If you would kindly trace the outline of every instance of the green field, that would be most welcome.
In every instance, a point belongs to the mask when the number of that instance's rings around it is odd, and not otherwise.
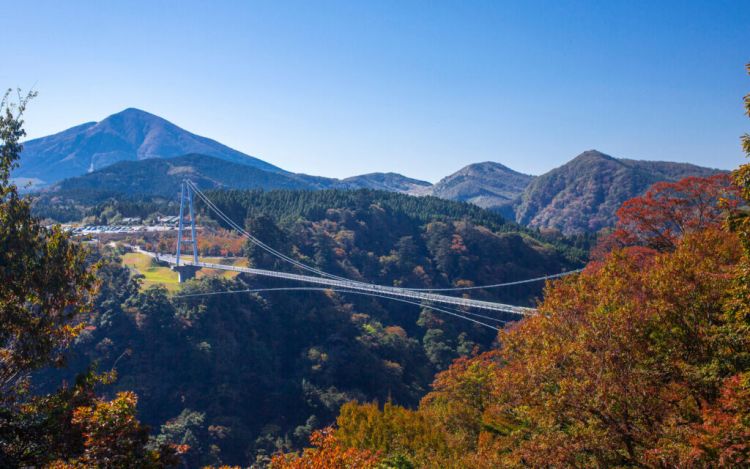
[[[151,257],[141,253],[127,253],[122,256],[123,265],[128,266],[131,270],[144,276],[143,283],[144,288],[156,285],[162,285],[170,291],[175,291],[179,289],[178,277],[176,272],[167,267],[153,266]]]
[[[172,292],[179,290],[179,286],[177,273],[173,272],[169,267],[156,266],[152,265],[152,258],[142,253],[127,253],[122,256],[122,263],[134,272],[144,275],[143,286],[147,288],[151,286],[158,285],[164,286],[168,290]],[[249,265],[247,259],[243,258],[201,257],[201,261],[212,263],[219,263],[228,265],[245,266]],[[202,269],[197,273],[196,278],[202,278],[208,276],[220,276],[226,278],[232,278],[239,274],[236,272],[208,269]]]

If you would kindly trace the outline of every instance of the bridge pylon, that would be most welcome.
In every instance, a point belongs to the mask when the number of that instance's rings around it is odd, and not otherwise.
[[[178,282],[182,283],[195,277],[195,273],[201,268],[194,265],[186,265],[180,263],[183,245],[192,245],[192,250],[193,264],[198,264],[197,239],[193,198],[193,193],[189,185],[184,180],[181,185],[178,229],[175,260],[175,265],[171,268],[178,273]],[[189,223],[189,230],[185,230],[185,226]]]

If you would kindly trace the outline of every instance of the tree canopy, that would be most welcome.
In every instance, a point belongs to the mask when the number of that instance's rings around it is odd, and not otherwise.
[[[33,93],[13,101],[9,90],[0,102],[0,467],[32,466],[75,467],[165,467],[177,464],[175,449],[167,445],[148,450],[148,430],[135,419],[135,395],[123,394],[108,402],[94,393],[96,385],[110,383],[114,376],[110,373],[99,375],[90,370],[77,378],[73,386],[63,385],[54,393],[43,395],[30,393],[30,373],[46,366],[64,365],[63,352],[85,327],[85,314],[89,312],[97,292],[94,265],[87,260],[88,252],[58,227],[47,228],[31,215],[29,202],[20,195],[10,176],[19,159],[24,135],[22,116]]]
[[[425,396],[416,410],[374,404],[350,403],[342,408],[331,445],[375,453],[382,464],[398,459],[402,467],[745,467],[750,465],[750,215],[750,163],[732,173],[733,189],[724,177],[685,180],[672,184],[657,184],[644,196],[623,205],[615,243],[604,244],[600,256],[578,275],[548,283],[538,314],[500,332],[498,348],[470,358],[460,358],[435,378],[432,391]],[[750,135],[743,136],[743,147],[750,157]],[[750,94],[744,100],[750,117]]]

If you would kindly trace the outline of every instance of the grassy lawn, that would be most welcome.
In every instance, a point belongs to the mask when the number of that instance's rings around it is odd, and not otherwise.
[[[155,285],[161,285],[171,292],[177,291],[179,286],[177,273],[172,271],[169,267],[152,266],[152,258],[142,253],[128,253],[122,256],[123,264],[135,272],[144,275],[143,284],[145,288]],[[201,257],[200,260],[205,262],[241,266],[248,266],[248,261],[244,258]],[[224,278],[233,278],[239,274],[237,272],[209,269],[201,269],[195,277],[202,278],[208,276],[220,276]]]
[[[178,276],[176,272],[171,271],[169,267],[164,267],[152,266],[152,258],[142,253],[127,253],[122,256],[123,264],[135,272],[144,275],[143,286],[147,288],[154,285],[162,285],[170,291],[175,291],[179,289]]]

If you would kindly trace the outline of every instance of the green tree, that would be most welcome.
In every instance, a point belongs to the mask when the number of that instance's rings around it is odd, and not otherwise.
[[[29,202],[20,196],[17,188],[10,180],[11,170],[16,167],[22,147],[19,141],[24,135],[22,115],[32,94],[23,97],[16,103],[9,102],[10,92],[6,93],[0,105],[0,219],[0,391],[0,405],[12,406],[18,391],[23,387],[29,372],[49,363],[61,359],[60,352],[76,335],[81,328],[73,321],[88,309],[95,287],[94,274],[87,267],[84,250],[70,239],[59,227],[46,228],[31,216]]]
[[[87,251],[58,226],[47,228],[32,216],[29,201],[20,195],[18,189],[11,181],[11,172],[17,165],[22,149],[21,140],[25,135],[22,116],[33,93],[21,96],[14,103],[8,90],[0,102],[0,467],[32,466],[83,467],[162,467],[177,464],[172,448],[162,447],[151,451],[147,450],[148,430],[135,419],[135,394],[122,394],[110,402],[96,397],[93,391],[95,384],[111,381],[111,375],[97,376],[90,371],[79,378],[72,388],[64,386],[57,392],[46,396],[32,396],[29,391],[29,374],[43,367],[64,364],[63,351],[84,327],[83,319],[93,306],[97,285],[94,269],[87,260]]]

